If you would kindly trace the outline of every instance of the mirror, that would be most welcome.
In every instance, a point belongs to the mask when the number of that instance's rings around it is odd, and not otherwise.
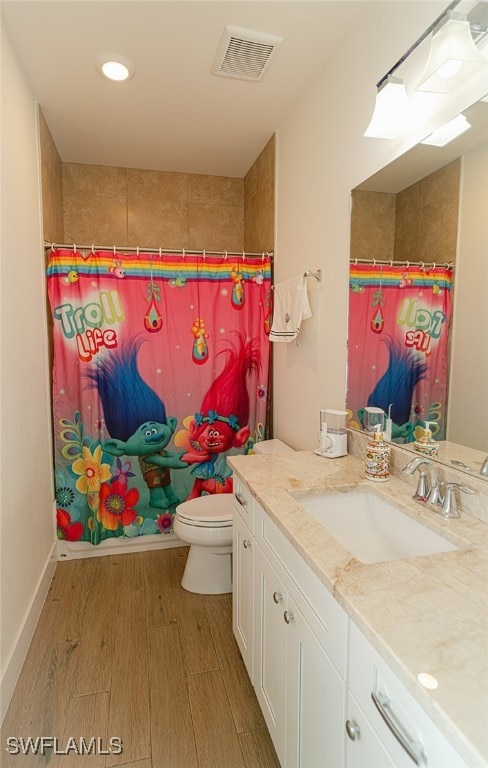
[[[444,147],[419,144],[352,190],[351,259],[383,259],[406,260],[409,252],[401,248],[385,252],[385,238],[395,241],[395,231],[384,234],[386,226],[390,220],[381,205],[374,205],[367,213],[368,193],[384,193],[391,208],[391,195],[397,196],[434,174],[444,174],[445,179],[456,179],[456,198],[449,212],[436,211],[440,227],[438,239],[445,238],[440,254],[437,248],[433,257],[413,255],[411,261],[454,262],[453,301],[448,346],[448,368],[445,441],[441,442],[436,460],[488,480],[488,474],[479,474],[488,453],[488,347],[486,340],[488,325],[488,298],[486,290],[480,294],[480,284],[488,285],[488,242],[486,221],[488,208],[488,101],[484,98],[463,112],[471,125],[470,129]],[[413,437],[410,442],[394,439],[413,451]],[[348,391],[352,385],[350,368],[348,374]]]

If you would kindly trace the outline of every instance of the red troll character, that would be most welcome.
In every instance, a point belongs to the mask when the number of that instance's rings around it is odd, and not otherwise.
[[[223,370],[215,379],[203,399],[200,412],[196,413],[189,426],[189,451],[182,457],[182,461],[196,465],[191,471],[196,479],[188,499],[196,498],[204,493],[232,493],[232,478],[216,471],[216,463],[219,455],[233,448],[242,447],[250,435],[249,418],[250,403],[247,385],[247,377],[254,371],[258,371],[260,367],[259,339],[252,339],[246,343],[238,333],[237,341],[219,354],[226,354],[227,359]]]

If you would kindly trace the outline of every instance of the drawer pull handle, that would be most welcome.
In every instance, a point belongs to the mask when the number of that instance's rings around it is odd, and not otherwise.
[[[247,505],[247,500],[237,492],[235,493],[235,497],[237,501],[241,506],[246,507]]]
[[[249,540],[243,539],[243,545],[244,549],[248,549],[250,547],[250,543]]]
[[[384,721],[395,737],[407,753],[418,766],[427,766],[427,759],[423,747],[419,742],[414,740],[408,733],[393,711],[391,707],[390,699],[385,695],[372,692],[371,695],[373,701]]]
[[[294,614],[288,611],[285,611],[284,614],[284,621],[288,624],[290,624],[294,619]]]
[[[356,721],[352,720],[346,720],[346,729],[348,737],[353,741],[360,739],[360,728]]]
[[[278,604],[282,599],[282,595],[279,593],[275,591],[273,594],[273,599],[276,604]]]

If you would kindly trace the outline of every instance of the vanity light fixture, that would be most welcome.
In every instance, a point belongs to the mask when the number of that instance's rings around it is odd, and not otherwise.
[[[442,147],[447,144],[469,129],[471,126],[464,114],[460,114],[437,129],[431,134],[419,143]]]
[[[409,107],[405,86],[402,80],[389,74],[378,85],[374,112],[369,125],[364,134],[365,137],[393,139],[400,135],[405,126],[405,122],[408,115]]]
[[[132,78],[135,73],[135,68],[131,61],[125,57],[118,54],[108,54],[97,59],[97,67],[100,73],[106,78],[113,81],[120,82],[126,81]]]
[[[449,93],[467,78],[473,74],[482,66],[487,66],[487,60],[476,46],[473,40],[469,23],[466,16],[449,10],[433,31],[429,56],[419,83],[416,87],[416,91],[424,91],[438,93]]]

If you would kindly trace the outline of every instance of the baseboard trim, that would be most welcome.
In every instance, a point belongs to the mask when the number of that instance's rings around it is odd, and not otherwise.
[[[26,656],[47,594],[53,577],[57,561],[56,542],[53,542],[49,555],[47,559],[18,633],[14,648],[2,672],[2,677],[0,685],[0,724],[3,722]]]

